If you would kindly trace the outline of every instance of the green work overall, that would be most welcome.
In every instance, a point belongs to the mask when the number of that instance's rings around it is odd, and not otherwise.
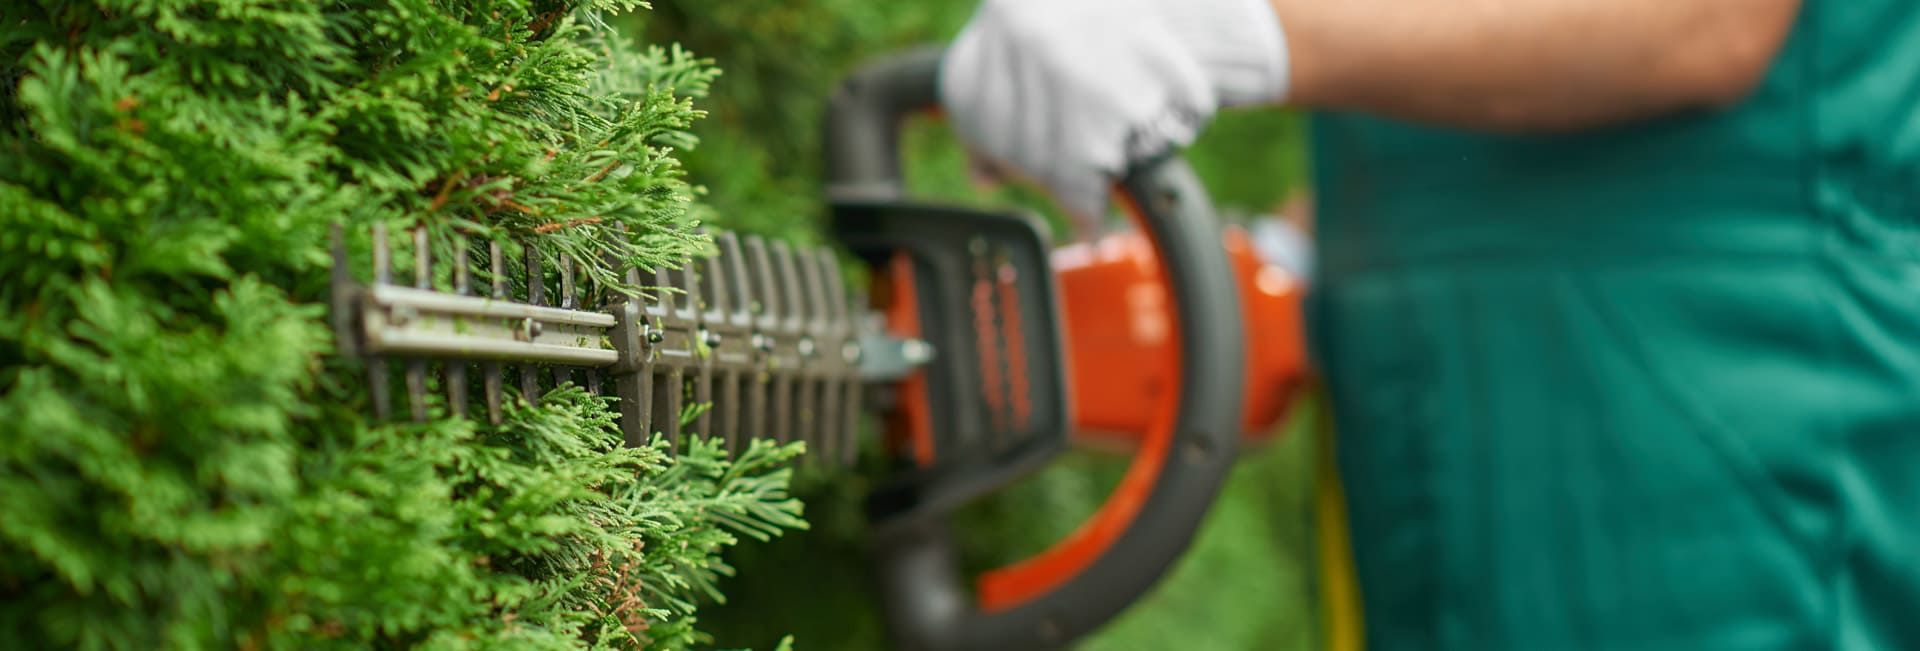
[[[1366,644],[1373,649],[1920,649],[1920,3],[1903,0],[1808,1],[1774,66],[1750,98],[1733,107],[1571,135],[1506,136],[1422,127],[1356,115],[1324,115],[1314,119],[1321,280],[1310,308],[1316,357],[1328,377]]]

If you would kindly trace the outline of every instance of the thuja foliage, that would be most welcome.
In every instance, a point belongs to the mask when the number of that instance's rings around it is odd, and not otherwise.
[[[675,48],[638,50],[606,28],[602,13],[638,9],[638,0],[333,0],[318,2],[251,0],[49,0],[0,6],[0,648],[635,647],[681,648],[702,639],[692,614],[727,568],[717,554],[742,536],[764,538],[801,525],[782,464],[792,450],[758,446],[730,461],[713,445],[693,444],[672,460],[656,448],[622,449],[605,400],[563,387],[532,408],[514,405],[500,427],[451,418],[413,426],[370,422],[358,369],[335,356],[325,312],[329,228],[362,235],[375,223],[530,242],[549,255],[568,253],[606,280],[613,261],[653,265],[700,249],[678,156],[695,143],[687,131],[714,70]]]

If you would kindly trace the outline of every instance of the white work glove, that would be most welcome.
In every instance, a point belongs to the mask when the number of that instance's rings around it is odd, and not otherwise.
[[[1220,107],[1283,101],[1288,85],[1287,53],[1282,29],[1267,0],[986,0],[949,49],[941,67],[940,92],[949,122],[991,175],[1023,176],[1046,187],[1089,236],[1098,235],[1113,182],[1133,164],[1190,144]]]

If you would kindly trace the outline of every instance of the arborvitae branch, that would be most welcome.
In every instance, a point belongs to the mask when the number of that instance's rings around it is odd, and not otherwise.
[[[742,534],[759,538],[802,525],[778,463],[792,451],[757,446],[733,463],[704,443],[669,461],[658,448],[623,449],[606,402],[570,388],[545,396],[539,409],[515,407],[499,429],[456,419],[406,427],[369,423],[357,374],[333,354],[325,312],[328,228],[426,224],[442,235],[457,229],[569,255],[606,283],[616,262],[656,265],[702,250],[677,154],[696,144],[687,131],[714,70],[678,49],[633,50],[594,11],[634,9],[642,2],[140,0],[42,1],[0,9],[0,603],[0,648],[358,648],[412,645],[564,648],[591,645],[677,647],[698,641],[692,609],[727,569],[716,554]]]

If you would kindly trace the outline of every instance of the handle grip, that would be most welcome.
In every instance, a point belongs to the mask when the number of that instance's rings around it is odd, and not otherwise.
[[[913,115],[939,109],[938,77],[943,47],[926,47],[898,54],[867,65],[845,80],[828,101],[824,137],[829,197],[836,199],[892,200],[902,198],[905,192],[898,142],[901,122]]]
[[[943,513],[918,512],[910,518],[876,523],[874,541],[878,576],[894,644],[903,649],[1018,649],[1059,647],[1105,623],[1151,587],[1187,547],[1233,461],[1242,404],[1244,334],[1235,278],[1221,249],[1222,230],[1204,188],[1184,161],[1171,156],[1134,167],[1118,185],[1124,202],[1154,244],[1174,307],[1177,360],[1164,360],[1177,401],[1164,407],[1144,434],[1125,477],[1097,514],[1066,540],[1035,557],[990,573],[979,582],[979,600],[972,599],[961,575]],[[829,102],[825,139],[830,197],[835,201],[904,199],[898,143],[900,122],[910,115],[937,109],[941,49],[929,47],[870,64],[846,80]]]

